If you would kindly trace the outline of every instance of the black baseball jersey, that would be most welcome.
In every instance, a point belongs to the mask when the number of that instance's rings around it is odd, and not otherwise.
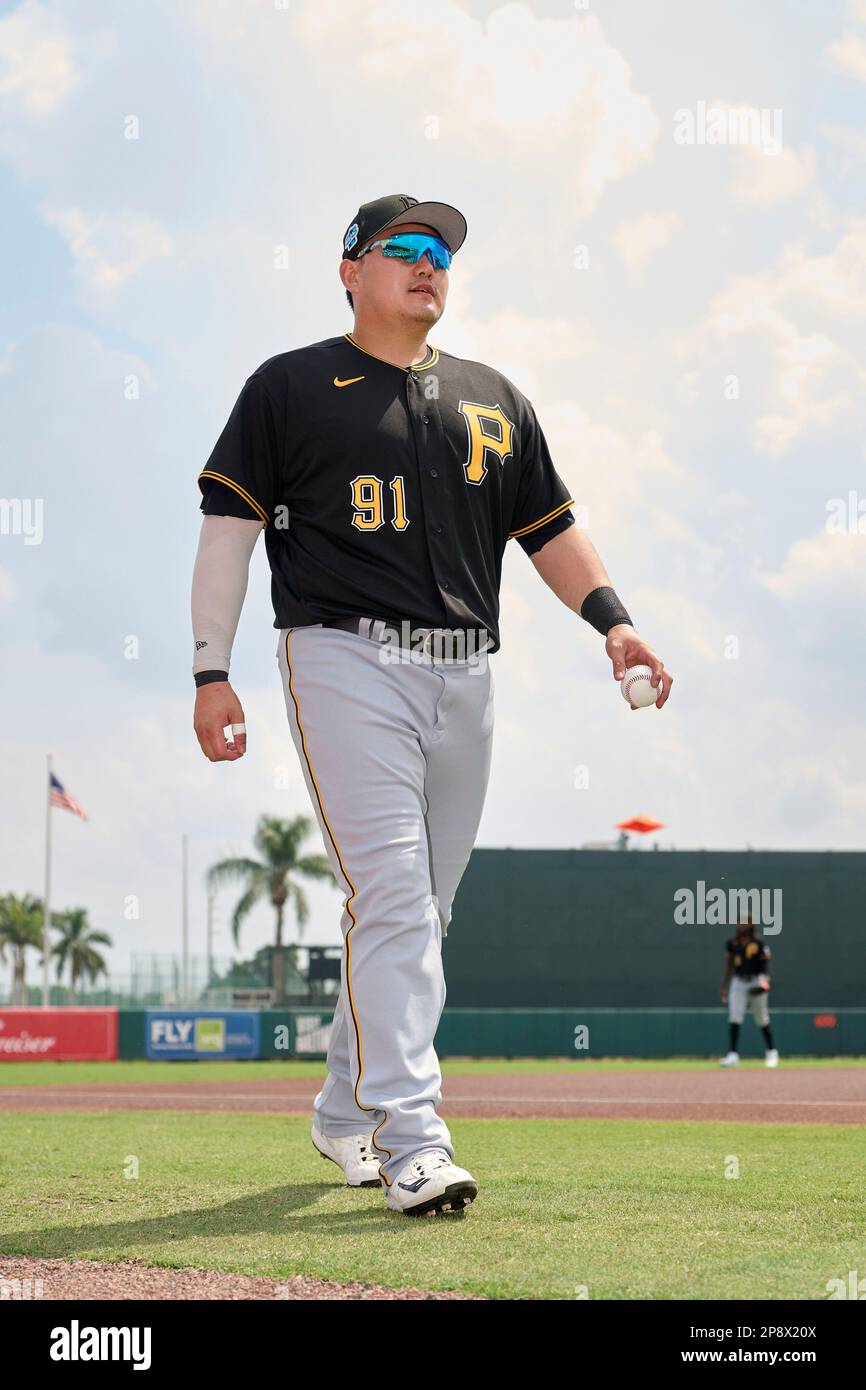
[[[743,978],[751,978],[768,972],[768,966],[771,953],[768,945],[757,935],[741,939],[735,934],[726,944],[726,949],[730,958],[734,975]]]
[[[264,523],[276,628],[299,626],[341,617],[364,616],[457,630],[486,629],[498,649],[499,590],[502,554],[511,536],[529,553],[574,522],[569,491],[556,472],[532,405],[512,383],[490,367],[430,348],[424,361],[405,370],[368,353],[347,334],[271,357],[248,378],[199,479],[203,513],[258,518]]]

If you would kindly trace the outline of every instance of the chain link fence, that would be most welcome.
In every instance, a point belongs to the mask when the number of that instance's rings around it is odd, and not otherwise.
[[[128,972],[113,971],[93,982],[79,980],[73,999],[68,981],[50,981],[49,1002],[51,1006],[113,1006],[126,1009],[188,1007],[227,1007],[237,998],[264,1000],[272,986],[271,959],[272,948],[263,948],[252,960],[240,961],[227,957],[189,956],[186,969],[179,953],[132,953]],[[295,1005],[333,1005],[339,992],[341,948],[295,945],[284,948],[282,999],[270,1001]],[[42,1005],[42,985],[38,958],[33,958],[21,997],[15,997],[11,968],[0,969],[0,1007]]]

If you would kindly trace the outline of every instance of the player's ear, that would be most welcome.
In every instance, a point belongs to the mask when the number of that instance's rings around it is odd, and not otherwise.
[[[340,264],[339,271],[341,281],[345,290],[353,294],[357,286],[358,277],[360,272],[360,266],[359,262],[348,259],[343,259]]]

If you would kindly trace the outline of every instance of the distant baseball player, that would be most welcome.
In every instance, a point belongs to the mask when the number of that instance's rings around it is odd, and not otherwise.
[[[726,942],[725,969],[721,989],[721,1002],[729,1007],[729,1051],[719,1064],[726,1066],[739,1065],[738,1039],[747,1004],[751,1009],[755,1020],[761,1030],[766,1044],[765,1065],[771,1068],[778,1066],[779,1055],[773,1044],[768,1008],[770,947],[755,933],[755,929],[750,915],[738,921],[735,935]]]
[[[349,1186],[382,1185],[387,1207],[406,1214],[461,1210],[476,1197],[477,1182],[456,1160],[449,1130],[437,1111],[442,1081],[433,1041],[446,998],[440,945],[480,821],[491,760],[494,678],[488,657],[499,648],[499,591],[503,550],[514,537],[556,596],[600,632],[617,681],[633,664],[651,665],[659,709],[668,699],[672,677],[636,631],[586,533],[574,524],[570,494],[555,468],[532,403],[496,369],[443,352],[427,340],[445,310],[451,263],[467,235],[464,216],[450,205],[394,194],[361,206],[342,235],[340,277],[354,313],[354,330],[273,356],[250,374],[199,480],[204,517],[193,579],[195,730],[204,755],[213,761],[236,761],[247,748],[243,709],[228,680],[230,653],[246,588],[250,554],[263,527],[272,583],[278,658],[291,733],[334,873],[344,893],[342,979],[327,1058],[328,1075],[314,1103],[313,1144],[343,1169]]]

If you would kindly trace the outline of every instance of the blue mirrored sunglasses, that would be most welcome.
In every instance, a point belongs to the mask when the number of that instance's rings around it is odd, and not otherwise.
[[[396,234],[388,238],[374,241],[359,253],[358,259],[376,247],[382,247],[382,256],[400,259],[412,264],[417,263],[423,255],[427,254],[434,268],[449,269],[452,259],[452,254],[449,248],[440,238],[421,233],[410,232]]]

